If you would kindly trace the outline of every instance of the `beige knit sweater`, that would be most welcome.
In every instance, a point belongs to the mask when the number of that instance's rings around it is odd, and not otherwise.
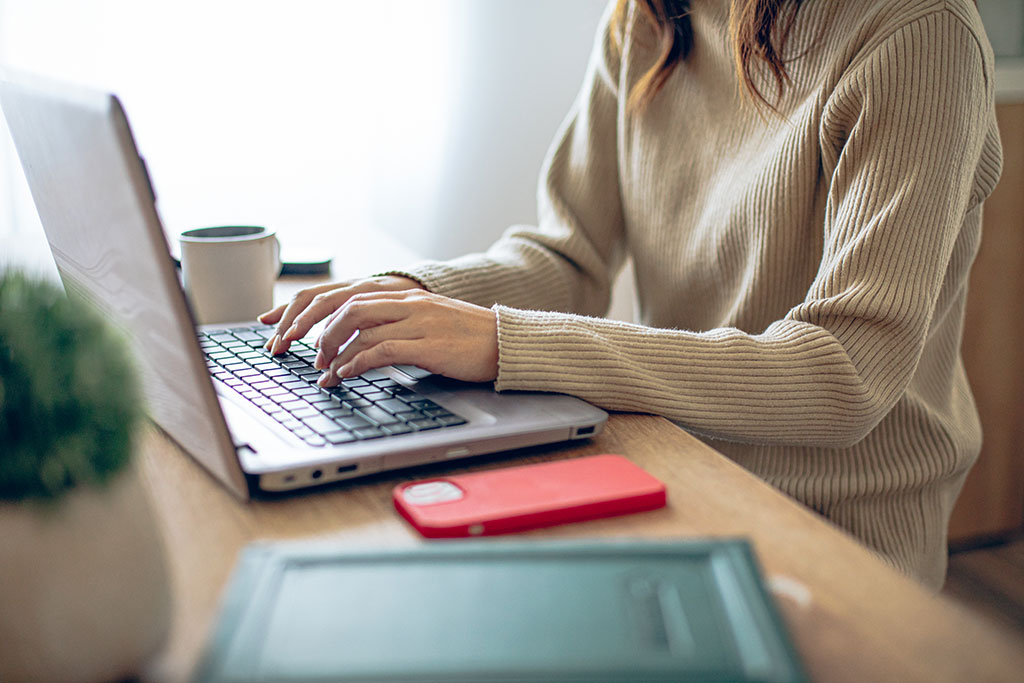
[[[998,178],[1002,156],[993,112],[993,56],[971,0],[805,0],[785,52],[791,82],[779,104],[781,116],[761,113],[740,97],[727,31],[728,0],[692,0],[695,47],[647,109],[633,113],[624,106],[631,87],[656,58],[646,24],[627,21],[621,57],[611,44],[605,19],[581,91],[546,160],[539,189],[539,227],[512,227],[488,252],[402,270],[435,292],[492,307],[499,317],[499,390],[536,390],[571,393],[607,409],[663,414],[772,484],[851,533],[898,568],[938,590],[945,572],[949,512],[981,444],[979,422],[959,354],[967,279],[980,239],[981,205]],[[603,320],[611,284],[628,253],[635,262],[641,324]],[[773,82],[761,73],[762,93],[775,93]]]

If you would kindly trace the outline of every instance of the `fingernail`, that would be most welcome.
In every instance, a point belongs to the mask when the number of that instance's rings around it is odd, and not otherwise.
[[[331,377],[330,373],[325,372],[318,378],[317,383],[319,386],[324,387],[330,386]]]
[[[348,377],[352,369],[351,363],[342,366],[337,370],[336,375],[340,378],[344,378]]]
[[[298,329],[296,324],[293,324],[285,333],[282,338],[289,341],[293,341],[293,335],[297,334]]]
[[[278,335],[275,335],[272,340],[271,351],[272,355],[276,355],[280,352],[282,344],[281,339]]]
[[[322,370],[326,369],[324,363],[323,354],[319,352],[315,358],[314,362],[313,367],[318,370]]]

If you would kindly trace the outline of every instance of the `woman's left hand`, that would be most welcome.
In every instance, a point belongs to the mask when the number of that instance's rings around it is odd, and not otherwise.
[[[318,381],[320,387],[336,386],[341,378],[355,376],[372,369],[394,364],[414,365],[434,373],[461,380],[476,382],[493,381],[497,376],[498,349],[496,313],[490,309],[421,290],[371,292],[353,295],[332,315],[318,340],[319,352],[315,360],[315,367],[325,371]]]

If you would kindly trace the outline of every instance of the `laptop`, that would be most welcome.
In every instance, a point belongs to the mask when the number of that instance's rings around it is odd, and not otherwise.
[[[196,327],[155,206],[155,197],[144,163],[137,150],[126,115],[117,97],[6,70],[0,71],[0,101],[65,290],[95,306],[128,337],[141,376],[150,416],[167,434],[237,496],[245,499],[259,491],[287,491],[422,464],[598,435],[607,420],[607,413],[577,398],[559,394],[520,392],[499,395],[491,385],[459,382],[406,367],[390,367],[372,371],[328,391],[316,387],[311,343],[294,344],[287,354],[273,358],[261,349],[270,328],[252,321]]]

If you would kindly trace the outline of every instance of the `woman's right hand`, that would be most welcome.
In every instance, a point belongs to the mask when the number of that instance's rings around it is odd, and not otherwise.
[[[315,324],[332,315],[353,295],[370,292],[399,291],[424,288],[420,283],[407,277],[392,275],[387,275],[343,282],[326,284],[302,290],[295,295],[289,303],[280,305],[258,316],[260,322],[266,324],[276,324],[275,332],[264,347],[274,355],[287,351],[290,343],[304,337]]]

